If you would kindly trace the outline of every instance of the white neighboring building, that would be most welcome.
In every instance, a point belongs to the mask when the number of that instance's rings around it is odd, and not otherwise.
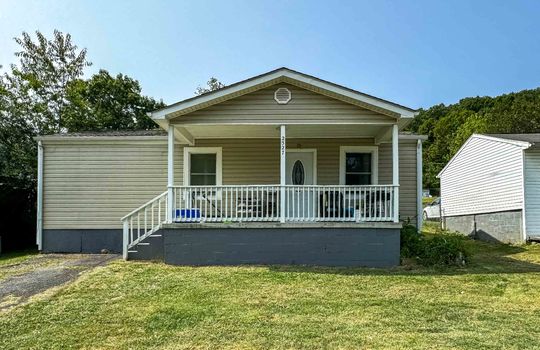
[[[540,238],[540,134],[473,134],[465,143],[438,175],[441,185],[441,200],[443,221],[447,229],[457,231],[484,239],[506,242],[523,242],[527,240]]]

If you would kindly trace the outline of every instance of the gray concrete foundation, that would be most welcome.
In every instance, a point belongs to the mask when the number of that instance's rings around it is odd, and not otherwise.
[[[511,211],[491,213],[469,215],[446,217],[444,218],[445,228],[451,231],[456,231],[475,238],[488,241],[494,241],[506,243],[524,243],[523,235],[522,214],[521,210]]]
[[[118,229],[49,229],[43,231],[43,242],[42,251],[46,253],[101,253],[104,249],[111,253],[122,253],[122,230]]]
[[[163,237],[165,263],[176,265],[228,265],[251,264],[298,264],[332,266],[351,266],[386,267],[399,265],[400,257],[400,228],[294,228],[286,226],[282,228],[188,228],[165,228],[158,231]]]

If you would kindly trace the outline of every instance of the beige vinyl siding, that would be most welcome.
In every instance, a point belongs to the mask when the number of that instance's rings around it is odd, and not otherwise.
[[[144,139],[128,142],[119,140],[104,141],[70,140],[55,142],[44,142],[44,187],[43,224],[45,229],[121,228],[120,218],[139,206],[166,190],[167,178],[167,149],[166,138],[162,141],[145,141]],[[175,176],[181,183],[182,171],[181,148],[177,146]]]
[[[240,184],[279,184],[279,139],[214,139],[210,140],[196,140],[196,147],[222,147],[223,163],[223,184],[227,185]],[[287,148],[317,149],[317,184],[324,185],[334,185],[339,184],[339,168],[340,146],[374,145],[372,139],[287,139]],[[400,140],[399,147],[400,179],[400,213],[402,219],[411,218],[412,224],[417,214],[416,190],[416,140]],[[378,172],[379,184],[392,184],[392,144],[380,144],[379,149],[379,168]]]
[[[416,154],[417,140],[399,140],[399,176],[400,188],[399,192],[400,198],[400,214],[401,220],[410,219],[412,224],[416,224],[417,208],[417,189],[416,187],[417,183]],[[392,145],[388,143],[379,145],[379,184],[392,184]]]
[[[440,175],[442,212],[446,216],[454,216],[496,212],[521,209],[523,205],[522,197],[522,147],[505,142],[472,136],[451,161]]]
[[[44,229],[78,229],[121,228],[120,218],[167,189],[167,145],[165,139],[160,142],[140,140],[124,142],[119,139],[108,141],[91,141],[69,140],[44,143]],[[196,147],[222,147],[222,168],[223,184],[279,184],[279,139],[208,139],[196,141]],[[372,139],[287,139],[287,148],[317,148],[317,183],[325,185],[339,185],[339,168],[340,146],[373,145]],[[400,140],[401,218],[416,216],[416,141]],[[391,144],[381,144],[379,148],[379,184],[390,184],[392,179]],[[183,147],[177,146],[175,150],[175,184],[183,185]]]
[[[206,124],[218,123],[222,124],[249,123],[260,123],[277,124],[285,122],[293,122],[299,124],[328,122],[326,121],[349,123],[353,122],[372,123],[393,123],[395,119],[378,113],[291,85],[282,83],[224,102],[173,119],[173,123],[186,124]],[[274,92],[281,87],[285,87],[291,91],[292,99],[286,104],[278,104],[274,99]]]

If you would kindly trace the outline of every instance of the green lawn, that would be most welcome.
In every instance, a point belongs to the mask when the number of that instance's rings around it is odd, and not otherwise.
[[[227,348],[252,349],[331,348],[335,349],[418,348],[520,349],[540,348],[540,245],[516,246],[496,245],[470,241],[469,245],[474,254],[470,265],[466,268],[434,269],[411,266],[404,266],[389,270],[303,267],[295,266],[223,267],[175,267],[162,264],[118,261],[86,274],[75,283],[52,295],[0,315],[0,349],[84,348],[89,349],[220,349]]]
[[[10,265],[14,265],[19,264],[30,259],[36,255],[38,251],[34,250],[27,250],[25,251],[21,251],[5,253],[0,254],[0,267],[4,267]]]

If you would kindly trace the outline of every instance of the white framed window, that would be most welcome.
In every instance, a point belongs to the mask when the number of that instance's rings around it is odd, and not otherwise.
[[[339,167],[340,181],[340,185],[373,185],[378,183],[378,146],[341,146],[340,149],[340,169]]]
[[[206,185],[211,186],[215,185],[219,186],[222,185],[222,147],[184,147],[184,174],[183,181],[185,186],[194,185],[192,186]]]

